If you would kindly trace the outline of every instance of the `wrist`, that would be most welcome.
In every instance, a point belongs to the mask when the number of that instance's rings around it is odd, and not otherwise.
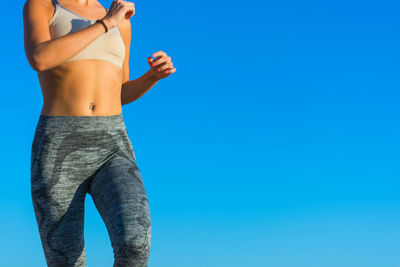
[[[153,82],[157,82],[162,79],[155,74],[154,73],[153,71],[150,70],[152,69],[148,70],[146,74],[148,79],[152,81]]]
[[[110,22],[107,18],[103,18],[102,20],[103,22],[106,26],[109,31],[112,27],[111,23]]]

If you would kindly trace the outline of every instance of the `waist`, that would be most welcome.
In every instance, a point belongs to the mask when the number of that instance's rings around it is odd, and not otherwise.
[[[105,116],[74,116],[54,115],[40,114],[36,128],[36,131],[53,132],[70,132],[81,131],[102,130],[111,131],[124,130],[126,128],[122,113],[118,114]]]

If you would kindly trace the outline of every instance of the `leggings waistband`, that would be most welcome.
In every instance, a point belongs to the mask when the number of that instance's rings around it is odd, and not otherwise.
[[[121,112],[120,114],[104,116],[72,116],[56,115],[52,115],[40,114],[38,122],[36,128],[37,131],[64,131],[87,130],[101,129],[110,130],[116,130],[125,129],[125,123]]]

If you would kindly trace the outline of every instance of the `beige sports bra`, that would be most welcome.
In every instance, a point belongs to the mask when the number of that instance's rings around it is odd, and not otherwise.
[[[125,46],[120,32],[117,25],[100,36],[74,56],[66,60],[65,62],[88,59],[105,60],[115,64],[122,69],[122,65],[125,57]],[[52,0],[55,5],[55,11],[52,19],[49,25],[50,34],[52,39],[71,33],[75,32],[94,24],[96,20],[87,19],[68,9],[60,5],[57,0]]]

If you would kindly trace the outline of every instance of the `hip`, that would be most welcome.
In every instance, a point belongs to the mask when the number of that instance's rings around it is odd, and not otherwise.
[[[136,161],[136,157],[121,113],[117,115],[103,116],[58,116],[41,114],[37,124],[32,142],[31,151],[31,173],[41,172],[44,175],[46,171],[62,168],[65,169],[79,169],[84,173],[89,175],[115,154],[120,154],[130,160]]]

